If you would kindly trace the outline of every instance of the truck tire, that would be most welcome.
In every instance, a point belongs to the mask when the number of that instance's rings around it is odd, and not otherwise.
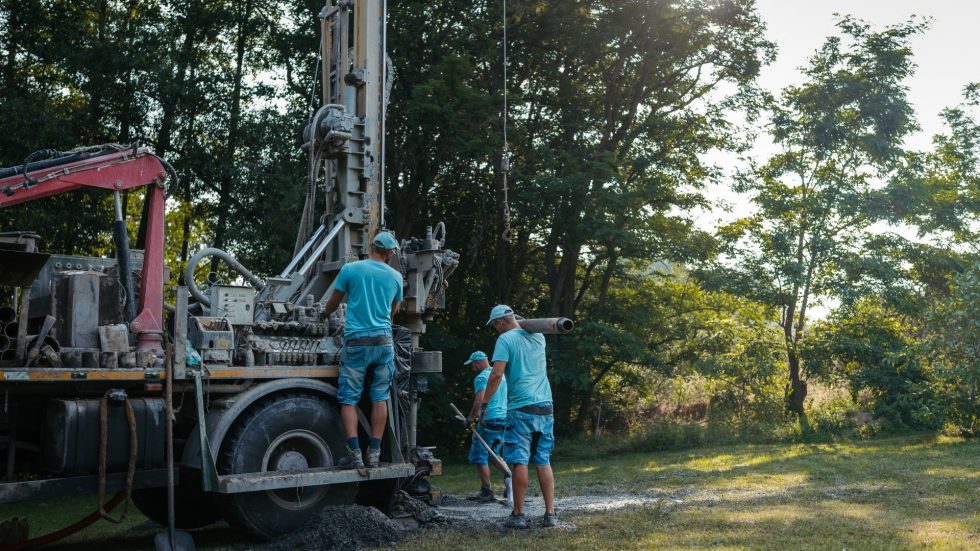
[[[175,486],[175,524],[177,529],[195,529],[207,526],[221,520],[221,514],[216,508],[212,497],[201,490],[198,483],[198,487],[194,488],[183,485]],[[135,505],[146,517],[162,526],[166,526],[168,522],[167,505],[167,493],[166,488],[152,488],[132,491],[132,500]]]
[[[245,412],[234,424],[222,444],[217,467],[220,475],[334,466],[344,452],[346,445],[338,411],[322,398],[303,394],[275,395],[263,400]],[[327,505],[352,503],[357,493],[357,483],[350,484],[252,492],[219,496],[217,501],[226,520],[256,541],[265,541],[293,531],[298,528]]]

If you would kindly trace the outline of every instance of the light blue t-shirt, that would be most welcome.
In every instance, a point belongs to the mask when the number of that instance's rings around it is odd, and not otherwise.
[[[504,377],[488,404],[485,420],[502,420],[506,418],[508,389],[506,383],[506,377]],[[489,377],[493,369],[488,367],[479,373],[474,380],[474,392],[479,392],[483,390],[487,387]]]
[[[394,301],[401,301],[403,297],[402,284],[402,277],[399,272],[382,262],[368,259],[344,264],[334,282],[334,289],[347,294],[347,308],[345,328],[345,338],[354,338],[381,331],[391,331],[391,306]]]
[[[503,361],[507,363],[504,374],[507,382],[508,398],[508,409],[511,410],[529,405],[552,401],[552,394],[546,371],[545,340],[543,335],[536,333],[529,333],[522,329],[513,329],[500,335],[497,339],[491,362]]]

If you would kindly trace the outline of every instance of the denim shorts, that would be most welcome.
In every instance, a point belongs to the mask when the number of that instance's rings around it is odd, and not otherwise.
[[[373,377],[370,389],[370,398],[372,402],[380,402],[388,399],[390,395],[390,388],[395,369],[394,358],[394,351],[391,341],[387,344],[368,346],[359,345],[351,346],[345,339],[345,344],[341,352],[338,399],[341,404],[350,405],[355,405],[359,402],[364,389],[365,376],[369,368],[373,368]]]
[[[530,463],[543,466],[550,464],[550,457],[554,444],[554,414],[538,415],[527,413],[516,409],[512,409],[507,411],[507,418],[504,442],[504,459],[508,464],[526,465]]]
[[[479,425],[479,433],[499,457],[502,453],[504,437],[504,431],[502,427],[504,424],[504,419],[496,419],[485,422],[493,426],[501,427],[498,429],[492,429],[485,424]],[[468,458],[470,464],[481,465],[487,465],[489,462],[489,455],[485,447],[473,436]]]

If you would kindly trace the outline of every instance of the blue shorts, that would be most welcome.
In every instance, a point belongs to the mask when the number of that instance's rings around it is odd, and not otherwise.
[[[504,435],[503,426],[506,420],[502,419],[486,420],[485,424],[481,424],[478,429],[480,434],[498,456],[502,454]],[[480,465],[487,465],[489,462],[489,455],[485,447],[473,436],[468,459],[471,464]],[[487,426],[488,424],[495,427],[493,429]]]
[[[550,457],[554,444],[554,414],[542,415],[537,415],[520,411],[515,408],[507,411],[507,418],[504,442],[504,459],[508,464],[526,465],[530,463],[543,466],[550,464]]]
[[[390,388],[395,369],[394,358],[394,350],[389,336],[389,344],[366,346],[359,345],[351,346],[346,340],[340,356],[340,367],[338,401],[342,404],[349,405],[357,405],[363,393],[365,377],[368,369],[373,367],[373,377],[370,389],[370,398],[372,402],[380,402],[388,399],[390,395]]]

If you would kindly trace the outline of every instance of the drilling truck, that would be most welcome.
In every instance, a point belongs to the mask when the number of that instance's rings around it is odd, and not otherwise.
[[[384,507],[398,489],[426,498],[434,493],[426,478],[441,473],[441,462],[417,440],[417,411],[430,374],[441,372],[441,352],[420,349],[419,337],[444,304],[447,280],[458,263],[458,255],[445,248],[446,226],[434,223],[423,236],[403,239],[391,263],[404,277],[404,299],[394,326],[397,372],[393,380],[380,466],[360,472],[337,467],[345,445],[337,401],[337,381],[344,320],[344,309],[327,316],[323,307],[341,266],[366,257],[371,242],[384,223],[383,177],[385,103],[390,86],[382,0],[330,0],[320,14],[322,72],[321,107],[303,126],[301,144],[308,161],[310,193],[302,215],[296,255],[275,277],[257,277],[226,251],[208,247],[191,256],[184,270],[184,285],[169,287],[164,258],[166,196],[178,176],[167,162],[142,146],[112,144],[32,154],[22,165],[0,170],[0,209],[82,189],[114,196],[116,218],[105,223],[113,235],[114,254],[105,259],[46,252],[35,228],[0,234],[0,445],[0,504],[82,494],[99,495],[97,518],[112,518],[115,505],[129,499],[150,519],[166,523],[168,473],[173,475],[176,526],[194,529],[222,519],[259,541],[292,531],[326,505],[363,501]],[[145,198],[136,238],[131,243],[121,196]],[[238,284],[197,281],[198,266],[218,259]],[[173,453],[176,469],[167,469],[167,452]],[[362,403],[361,429],[368,427]]]

